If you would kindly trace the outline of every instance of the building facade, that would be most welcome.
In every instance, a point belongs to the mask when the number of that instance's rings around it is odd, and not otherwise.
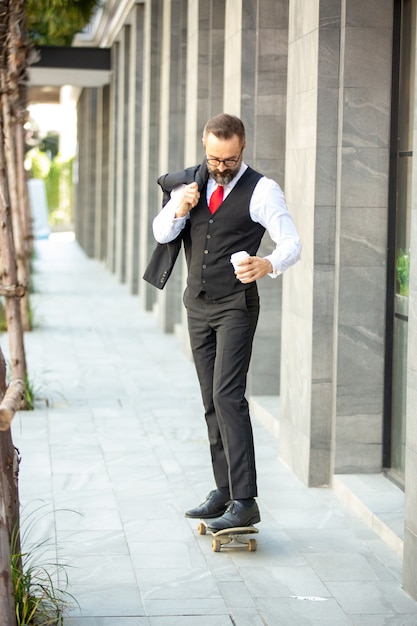
[[[413,159],[415,131],[416,0],[106,0],[85,34],[78,37],[73,45],[108,47],[112,55],[112,75],[108,86],[81,89],[78,99],[78,174],[75,225],[77,239],[87,254],[102,261],[138,298],[143,309],[153,311],[161,332],[176,332],[181,349],[189,351],[182,300],[185,270],[180,260],[163,292],[141,280],[154,245],[150,223],[162,204],[156,181],[161,174],[198,163],[203,157],[201,137],[205,120],[222,110],[242,117],[247,129],[246,162],[281,183],[303,242],[302,260],[277,281],[264,279],[260,284],[261,312],[248,384],[252,408],[277,437],[277,452],[297,476],[309,486],[331,487],[347,494],[346,476],[381,477],[399,490],[405,504],[396,531],[381,522],[382,534],[392,532],[397,538],[396,549],[403,552],[405,589],[417,599],[417,308],[417,272],[413,250],[417,250],[417,173]],[[260,253],[267,254],[272,244],[265,237]]]

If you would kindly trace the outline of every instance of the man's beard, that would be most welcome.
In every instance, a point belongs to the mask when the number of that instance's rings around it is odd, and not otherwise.
[[[221,172],[214,168],[212,169],[208,164],[208,170],[210,175],[218,185],[224,186],[230,183],[237,175],[239,171],[239,168],[235,169],[227,169]]]

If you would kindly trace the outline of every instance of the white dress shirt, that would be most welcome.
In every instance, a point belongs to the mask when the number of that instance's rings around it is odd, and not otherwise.
[[[274,277],[280,275],[289,267],[299,260],[301,252],[301,242],[294,222],[288,211],[282,189],[275,181],[266,177],[262,177],[255,186],[250,202],[249,211],[252,220],[260,224],[265,228],[276,245],[272,253],[264,257],[270,261],[274,271],[267,275]],[[171,198],[158,215],[153,219],[153,231],[155,239],[160,243],[167,243],[175,239],[184,227],[189,216],[176,218],[175,214],[178,210],[182,196],[182,191],[185,185],[180,185],[171,192]],[[229,184],[224,186],[224,199],[228,196],[248,167],[243,162],[238,174]],[[207,187],[207,204],[209,204],[210,196],[218,184],[209,176]]]

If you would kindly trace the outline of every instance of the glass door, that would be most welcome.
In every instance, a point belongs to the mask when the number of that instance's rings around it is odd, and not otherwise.
[[[391,380],[386,379],[386,384],[391,388],[386,396],[386,407],[384,464],[392,478],[402,486],[404,482],[407,360],[408,310],[408,288],[410,253],[411,185],[413,150],[413,108],[414,90],[415,0],[399,0],[396,3],[394,33],[393,79],[390,190],[389,256],[391,260],[388,264],[388,287],[387,296],[389,300],[387,323],[388,328],[387,345],[391,347],[391,354],[386,353],[390,362],[388,370]]]

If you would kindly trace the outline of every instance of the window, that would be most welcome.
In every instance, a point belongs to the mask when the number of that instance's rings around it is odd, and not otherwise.
[[[385,394],[384,464],[390,476],[402,485],[404,481],[405,461],[406,385],[407,375],[408,297],[408,284],[410,253],[411,185],[413,150],[414,51],[415,39],[414,25],[415,21],[415,0],[397,0],[395,4],[394,19],[393,77],[392,96],[389,231],[388,249],[386,365]]]

